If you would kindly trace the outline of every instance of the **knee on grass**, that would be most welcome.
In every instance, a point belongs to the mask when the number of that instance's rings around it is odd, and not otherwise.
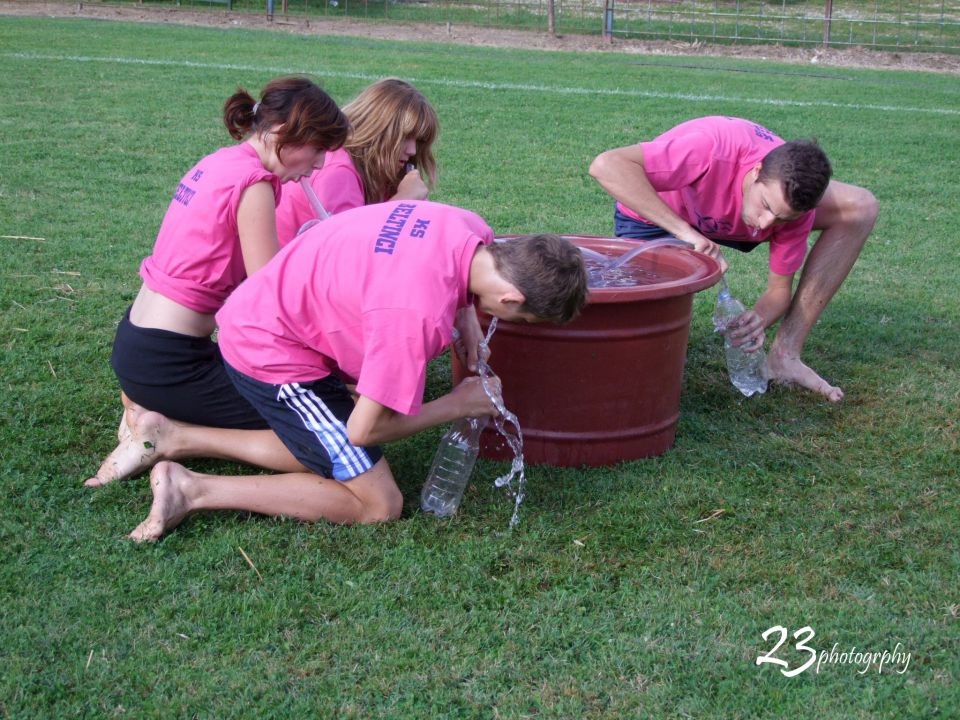
[[[374,524],[393,521],[399,519],[402,513],[403,501],[402,493],[395,487],[378,493],[372,497],[363,498],[363,509],[357,522],[361,524]]]
[[[355,515],[349,522],[353,524],[375,524],[393,521],[400,518],[403,505],[403,497],[397,486],[373,489],[365,488],[365,492],[356,494],[357,507]]]
[[[402,512],[403,498],[398,488],[349,488],[352,492],[347,496],[341,495],[333,505],[330,498],[322,499],[315,503],[304,503],[293,516],[301,521],[310,523],[326,521],[346,525],[383,523],[399,519]],[[326,482],[338,482],[327,479]]]

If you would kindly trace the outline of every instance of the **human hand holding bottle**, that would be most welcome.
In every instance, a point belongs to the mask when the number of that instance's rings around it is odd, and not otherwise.
[[[758,313],[751,309],[745,311],[728,324],[723,334],[728,337],[733,347],[740,347],[746,352],[750,353],[762,349],[765,341],[765,327],[763,319]]]
[[[456,417],[481,418],[496,416],[498,411],[493,401],[484,388],[484,382],[497,397],[502,393],[502,385],[500,379],[494,375],[490,375],[482,380],[476,376],[466,377],[451,391],[450,396],[455,408]]]

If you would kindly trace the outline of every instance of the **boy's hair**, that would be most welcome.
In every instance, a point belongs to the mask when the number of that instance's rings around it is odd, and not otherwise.
[[[568,240],[553,234],[538,234],[497,241],[486,247],[492,255],[497,272],[518,289],[525,297],[521,310],[535,315],[544,320],[560,324],[567,323],[576,317],[587,302],[587,276],[581,252]]]
[[[270,81],[263,89],[259,103],[241,87],[224,104],[223,121],[233,139],[241,140],[252,132],[265,133],[275,126],[282,125],[276,136],[276,151],[278,156],[285,145],[307,146],[326,151],[340,149],[347,139],[350,127],[348,119],[328,94],[306,76],[283,76]]]
[[[410,160],[422,174],[431,188],[436,180],[436,165],[431,149],[439,130],[438,117],[427,99],[411,84],[396,78],[384,78],[365,88],[344,110],[352,125],[352,133],[344,146],[353,160],[363,182],[366,204],[382,202],[393,196],[406,172],[400,163],[402,148],[406,140],[412,137],[416,142],[416,154]]]
[[[765,182],[769,180],[779,181],[782,187],[785,199],[792,209],[797,212],[806,212],[816,207],[826,190],[832,173],[831,165],[825,153],[814,140],[794,140],[777,147],[765,156],[762,161],[758,181]]]

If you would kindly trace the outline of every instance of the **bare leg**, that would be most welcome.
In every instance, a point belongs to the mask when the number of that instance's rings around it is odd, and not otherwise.
[[[117,434],[118,443],[122,443],[130,434],[130,430],[126,422],[126,412],[124,411],[121,415],[118,427]]]
[[[288,516],[304,521],[327,520],[338,524],[383,522],[399,518],[402,508],[402,496],[385,459],[381,459],[372,469],[347,482],[339,482],[308,472],[269,476],[218,476],[195,473],[175,463],[159,462],[150,474],[154,500],[148,517],[130,533],[129,537],[138,542],[158,539],[194,512],[205,510],[243,510],[274,516]]]
[[[800,360],[801,352],[808,334],[850,271],[876,221],[879,207],[874,197],[868,190],[831,180],[826,193],[817,208],[814,228],[822,231],[807,259],[789,309],[780,326],[768,356],[768,365],[771,380],[789,384],[796,384],[821,394],[833,402],[839,402],[844,395],[841,389],[832,385]]]
[[[122,442],[130,433],[130,427],[127,423],[127,416],[132,409],[139,410],[143,409],[133,401],[121,390],[121,402],[124,409],[120,421],[118,428],[118,442]]]
[[[95,476],[85,481],[84,485],[93,487],[128,478],[146,470],[161,460],[176,460],[195,457],[203,457],[238,461],[280,472],[306,472],[307,470],[287,449],[272,430],[243,430],[203,427],[173,421],[158,413],[149,411],[132,403],[126,410],[125,420],[129,433],[102,463]]]

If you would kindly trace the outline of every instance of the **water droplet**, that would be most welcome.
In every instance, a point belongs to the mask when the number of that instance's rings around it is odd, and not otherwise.
[[[492,369],[482,358],[477,366],[483,389],[500,413],[494,420],[494,425],[514,454],[509,472],[495,479],[494,484],[497,488],[508,487],[508,494],[515,499],[514,511],[509,524],[511,529],[519,522],[519,508],[525,496],[525,470],[523,458],[523,442],[522,431],[517,417],[505,407],[501,394],[496,392],[488,385],[487,378],[493,375]],[[481,357],[485,355],[497,324],[497,318],[492,318],[485,338],[481,344]],[[516,478],[516,490],[513,485],[513,478]],[[512,429],[508,429],[507,424],[512,425]]]

